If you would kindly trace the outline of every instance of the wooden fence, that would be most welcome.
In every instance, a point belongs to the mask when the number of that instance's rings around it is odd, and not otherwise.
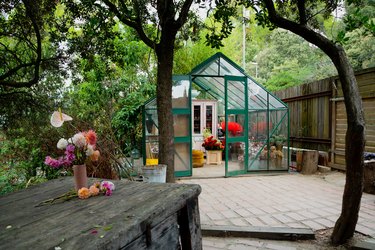
[[[347,126],[346,113],[340,81],[337,76],[275,92],[275,95],[288,104],[290,111],[290,136],[291,146],[301,148],[314,149],[322,151],[326,151],[330,153],[330,163],[332,167],[345,170],[345,137]],[[362,96],[366,127],[366,146],[365,151],[370,152],[375,152],[375,68],[372,68],[356,72],[356,76],[361,96]]]

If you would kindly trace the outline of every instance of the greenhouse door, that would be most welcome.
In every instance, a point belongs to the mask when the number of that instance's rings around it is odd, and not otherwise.
[[[191,89],[191,81],[190,76],[186,75],[180,75],[178,76],[174,75],[172,79],[173,86],[172,87],[172,97],[174,136],[174,144],[175,150],[174,154],[175,170],[175,177],[192,176],[192,159],[191,152],[192,148],[191,143],[192,140],[191,135],[191,95],[190,97]]]
[[[247,113],[247,77],[231,76],[224,76],[225,84],[225,160],[225,176],[233,176],[247,173],[248,157],[248,147],[247,132],[248,128]]]

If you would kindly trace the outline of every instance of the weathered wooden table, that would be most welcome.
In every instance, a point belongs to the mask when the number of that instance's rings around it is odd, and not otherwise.
[[[67,201],[41,206],[37,206],[40,202],[65,193],[73,186],[73,179],[68,177],[47,182],[0,198],[0,249],[7,249],[160,249],[202,249],[198,199],[201,189],[199,185],[150,183],[132,182],[123,180],[115,181],[116,189],[111,196],[98,196],[83,200],[77,198]]]

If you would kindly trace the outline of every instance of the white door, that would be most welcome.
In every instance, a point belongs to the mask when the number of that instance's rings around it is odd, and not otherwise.
[[[192,135],[193,149],[204,151],[204,148],[202,147],[203,139],[203,133],[204,129],[209,129],[214,137],[217,138],[217,120],[216,101],[193,100],[192,107]]]

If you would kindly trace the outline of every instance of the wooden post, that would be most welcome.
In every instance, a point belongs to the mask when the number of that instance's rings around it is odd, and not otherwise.
[[[200,225],[200,219],[198,203],[198,197],[187,200],[187,203],[185,207],[181,209],[178,215],[178,221],[180,229],[181,240],[182,250],[188,249],[189,250],[202,250],[202,237]]]
[[[371,194],[375,194],[375,161],[365,161],[364,164],[364,192]]]
[[[304,174],[313,174],[317,171],[319,154],[317,150],[304,150],[303,152],[302,169],[301,173]]]

